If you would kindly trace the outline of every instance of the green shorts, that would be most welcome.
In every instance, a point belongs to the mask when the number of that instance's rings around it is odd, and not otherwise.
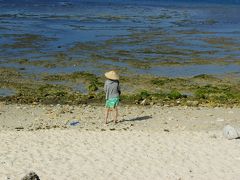
[[[106,100],[106,105],[105,103],[106,108],[115,108],[119,103],[119,97],[115,97],[117,98],[113,98]]]

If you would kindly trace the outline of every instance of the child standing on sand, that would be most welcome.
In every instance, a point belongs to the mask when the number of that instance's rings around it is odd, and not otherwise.
[[[114,71],[110,71],[105,73],[105,77],[108,79],[105,82],[104,86],[104,90],[106,94],[106,102],[105,107],[106,105],[106,112],[105,121],[106,125],[108,122],[108,118],[110,111],[115,112],[114,121],[114,123],[117,123],[118,113],[118,109],[117,107],[119,103],[119,98],[121,93],[120,89],[119,80],[119,75]]]

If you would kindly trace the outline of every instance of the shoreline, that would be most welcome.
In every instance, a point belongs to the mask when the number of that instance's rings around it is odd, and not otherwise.
[[[75,106],[67,105],[37,105],[11,104],[7,105],[3,103],[0,103],[0,130],[32,131],[46,129],[44,130],[53,129],[78,129],[81,131],[131,131],[135,130],[144,131],[176,132],[188,130],[191,131],[204,131],[221,130],[225,125],[230,124],[240,127],[239,121],[237,117],[240,117],[240,107],[199,107],[177,106],[170,107],[154,105],[150,106],[136,105],[126,105],[120,104],[119,109],[119,123],[115,124],[111,123],[107,125],[104,124],[105,109],[104,106],[88,105],[79,105]],[[77,123],[75,126],[70,123],[76,121]]]

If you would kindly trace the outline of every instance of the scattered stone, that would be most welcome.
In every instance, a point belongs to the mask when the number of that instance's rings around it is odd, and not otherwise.
[[[214,134],[209,137],[212,138],[217,139],[217,136]]]
[[[106,131],[106,129],[101,129],[101,131]]]
[[[111,131],[117,130],[114,128],[110,128],[110,132]]]
[[[187,106],[198,106],[199,104],[199,102],[197,101],[188,101],[186,102]]]
[[[153,106],[154,104],[154,102],[150,102],[150,105]]]
[[[175,103],[170,103],[170,106],[173,107],[175,106]]]
[[[14,128],[18,131],[23,130],[25,128],[21,126]]]
[[[173,117],[168,117],[169,122],[170,121],[174,119]]]
[[[35,130],[39,130],[43,128],[41,126],[37,126],[36,128],[35,126]]]
[[[219,122],[223,122],[225,120],[222,118],[217,118],[218,123]]]
[[[34,172],[31,172],[29,173],[22,178],[21,180],[40,180],[39,176]]]
[[[166,129],[164,129],[164,132],[170,132],[170,130]]]

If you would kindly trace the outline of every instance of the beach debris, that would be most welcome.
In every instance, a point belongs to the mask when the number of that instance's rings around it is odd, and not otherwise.
[[[140,104],[141,105],[147,105],[146,100],[147,99],[145,99],[141,101]]]
[[[79,123],[81,122],[77,121],[74,120],[70,122],[71,127],[72,126],[75,126],[81,124]]]
[[[228,125],[224,127],[223,132],[224,137],[228,139],[229,140],[236,139],[240,137],[240,129],[235,128],[229,125]]]
[[[32,172],[30,172],[21,179],[22,180],[40,180],[39,176],[34,172],[30,171]]]

